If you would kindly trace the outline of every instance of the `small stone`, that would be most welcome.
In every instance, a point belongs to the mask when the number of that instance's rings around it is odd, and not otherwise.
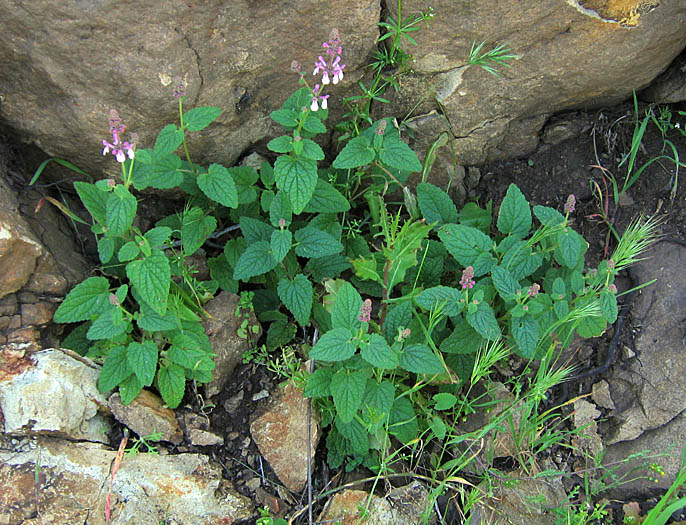
[[[592,398],[595,403],[599,406],[608,409],[613,410],[616,408],[611,396],[609,388],[609,383],[604,379],[592,385]]]
[[[108,403],[116,419],[141,436],[148,436],[156,432],[161,433],[160,441],[167,441],[178,445],[182,442],[183,435],[176,419],[174,411],[165,407],[162,399],[148,390],[142,390],[138,396],[127,406],[122,403],[120,394],[116,393],[109,397]]]
[[[208,431],[197,429],[191,429],[187,431],[187,437],[190,442],[194,445],[199,446],[210,446],[219,445],[224,443],[224,439],[220,436]]]
[[[252,395],[252,401],[255,402],[265,398],[269,397],[269,393],[268,391],[264,389]]]
[[[231,431],[227,436],[229,440],[234,440],[238,438],[239,437],[239,433],[235,431]]]
[[[240,390],[238,393],[231,397],[226,399],[223,405],[227,413],[231,414],[237,411],[243,401],[244,397],[244,391]]]
[[[44,325],[50,322],[58,305],[42,302],[34,304],[21,304],[21,321],[24,326],[39,326]]]
[[[247,480],[245,484],[248,489],[253,492],[257,490],[261,485],[262,483],[260,478],[258,477],[254,477],[248,480]]]

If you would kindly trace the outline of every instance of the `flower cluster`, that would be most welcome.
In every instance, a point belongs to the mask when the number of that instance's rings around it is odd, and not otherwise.
[[[134,159],[134,144],[130,143],[126,141],[122,142],[120,138],[126,128],[115,109],[110,109],[109,126],[113,137],[111,143],[103,139],[102,143],[104,147],[103,152],[103,156],[111,152],[116,158],[118,162],[123,163],[126,159],[127,154],[130,159]]]
[[[177,76],[174,80],[173,96],[179,99],[185,96],[186,88],[186,82],[184,78]]]
[[[313,90],[313,99],[310,108],[313,111],[317,111],[321,106],[321,109],[327,109],[327,100],[329,97],[329,95],[319,95],[321,88],[320,84],[316,84]]]
[[[527,293],[532,298],[536,297],[536,296],[540,291],[540,286],[538,283],[534,283],[534,284],[530,286]]]
[[[316,75],[321,72],[322,74],[322,84],[327,85],[331,82],[336,85],[343,78],[345,65],[340,63],[341,57],[341,41],[337,30],[333,29],[329,36],[329,41],[322,44],[326,51],[327,58],[319,56],[312,74]]]
[[[366,299],[360,309],[358,316],[358,320],[361,322],[369,322],[371,318],[372,303],[371,299]]]
[[[570,194],[568,197],[564,206],[564,211],[568,213],[573,213],[575,209],[576,200],[574,195]]]
[[[474,270],[472,266],[468,266],[463,270],[462,277],[459,283],[462,287],[462,289],[471,289],[475,285],[475,281],[473,280],[474,274]]]

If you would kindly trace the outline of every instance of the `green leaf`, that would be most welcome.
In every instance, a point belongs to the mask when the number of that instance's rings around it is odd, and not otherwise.
[[[66,297],[53,316],[53,320],[58,323],[68,323],[82,321],[90,319],[94,316],[102,313],[110,306],[109,299],[109,283],[107,279],[103,277],[90,277],[73,288]]]
[[[457,208],[448,194],[438,187],[432,184],[424,182],[417,185],[417,200],[422,214],[428,223],[438,222],[437,227],[447,223],[456,223],[458,218]]]
[[[333,162],[332,166],[337,169],[350,169],[366,165],[370,163],[375,159],[376,155],[374,150],[366,137],[358,136],[349,141]]]
[[[367,377],[364,371],[357,370],[353,371],[345,368],[339,370],[333,374],[330,385],[330,389],[338,417],[345,423],[351,422],[359,409],[363,399],[365,391]]]
[[[523,238],[529,233],[532,225],[532,217],[529,203],[516,185],[510,184],[505,197],[501,205],[497,221],[497,226],[499,231],[504,234],[509,234]]]
[[[347,258],[340,254],[334,254],[334,255],[316,258],[311,258],[306,264],[305,269],[311,273],[312,280],[316,282],[320,282],[328,278],[335,278],[345,271],[351,268],[351,265]]]
[[[271,251],[272,249],[272,255],[277,262],[281,262],[286,256],[290,250],[292,245],[292,233],[286,229],[284,230],[273,230],[270,241]]]
[[[164,401],[169,408],[176,408],[180,403],[183,397],[185,390],[185,377],[183,369],[180,366],[173,364],[166,366],[160,366],[157,377],[157,385]]]
[[[274,229],[268,224],[260,220],[245,216],[240,218],[239,224],[244,237],[250,243],[260,241],[265,241],[269,242],[272,236]]]
[[[183,185],[184,180],[184,175],[182,171],[183,165],[183,161],[176,155],[172,153],[158,153],[148,149],[136,151],[136,159],[132,176],[133,184],[137,190],[143,190],[150,186],[157,189],[168,189]]]
[[[481,208],[475,203],[469,202],[460,210],[459,217],[459,222],[464,225],[473,227],[483,232],[488,232],[491,224],[491,205],[490,201],[486,209]]]
[[[336,213],[345,212],[350,209],[350,205],[348,201],[335,187],[319,178],[316,185],[313,195],[311,199],[303,211],[310,213]]]
[[[183,214],[181,233],[181,237],[184,255],[189,256],[196,252],[204,243],[214,231],[217,226],[217,222],[214,216],[206,216],[202,209],[198,207],[193,207]]]
[[[150,386],[153,381],[157,367],[158,355],[158,349],[156,344],[149,340],[142,343],[134,342],[129,343],[127,350],[127,361],[130,367],[143,386]]]
[[[223,166],[219,164],[211,164],[208,169],[208,172],[199,174],[196,179],[198,185],[205,195],[212,200],[226,207],[233,208],[237,208],[238,204],[238,196],[235,184],[228,170]]]
[[[295,248],[295,251],[298,256],[309,258],[333,255],[342,251],[343,247],[341,243],[328,233],[311,226],[308,226],[299,230],[295,234],[295,239],[298,243]]]
[[[324,334],[310,351],[309,356],[312,359],[332,362],[345,360],[352,356],[355,352],[356,348],[352,341],[352,333],[347,328],[334,328]]]
[[[462,292],[457,289],[444,286],[437,286],[423,291],[420,295],[415,298],[416,304],[429,311],[434,310],[442,312],[444,315],[452,317],[459,314],[465,305],[462,301]]]
[[[297,330],[295,323],[289,323],[286,321],[277,321],[271,323],[267,332],[266,345],[269,351],[285,346],[295,337]]]
[[[395,388],[391,382],[384,380],[379,383],[372,379],[368,379],[366,389],[362,404],[366,411],[378,418],[384,418],[389,415],[392,408],[395,397]]]
[[[360,342],[360,347],[361,357],[373,366],[379,368],[391,370],[396,368],[399,363],[399,355],[388,345],[383,337],[377,334],[371,334],[370,339],[368,343]]]
[[[445,370],[440,360],[435,355],[431,349],[427,346],[422,344],[413,344],[405,347],[401,353],[399,365],[404,369],[419,374],[438,374],[444,372]]]
[[[390,345],[394,342],[398,336],[399,329],[404,329],[409,327],[412,321],[412,307],[410,301],[406,301],[393,306],[388,310],[383,329],[385,339]]]
[[[281,109],[270,112],[270,117],[275,121],[287,129],[291,129],[296,127],[298,123],[297,113],[291,110],[287,109]]]
[[[106,207],[106,225],[110,233],[114,235],[123,235],[129,228],[132,224],[136,214],[137,208],[137,199],[122,185],[117,185],[107,198]]]
[[[434,395],[433,399],[435,403],[434,408],[436,410],[442,411],[443,410],[448,410],[454,407],[457,402],[456,396],[450,393],[446,392],[442,392]]]
[[[617,304],[616,295],[607,289],[603,289],[600,295],[600,308],[608,323],[613,324],[617,320],[618,312],[618,308]]]
[[[398,438],[402,443],[408,443],[417,437],[418,428],[418,424],[415,412],[410,401],[407,397],[399,397],[394,402],[391,411],[389,421],[389,432]]]
[[[353,333],[357,333],[360,327],[361,323],[358,318],[362,304],[362,299],[360,295],[350,283],[345,282],[339,290],[334,303],[331,314],[332,326],[336,329],[345,329]]]
[[[517,240],[508,250],[501,262],[501,266],[510,272],[513,278],[518,280],[530,275],[539,268],[543,261],[543,255],[540,253],[533,253],[531,248],[524,240]]]
[[[133,285],[135,290],[139,293],[143,301],[159,314],[164,316],[167,306],[167,299],[169,292],[171,277],[169,261],[162,251],[155,250],[150,257],[133,261],[127,264],[126,269],[127,276]]]
[[[156,227],[149,230],[144,234],[145,239],[149,242],[150,248],[155,249],[161,249],[165,243],[167,243],[172,232],[171,228],[163,226],[159,226],[161,227]]]
[[[302,139],[302,151],[301,156],[308,159],[317,161],[319,160],[323,160],[325,157],[324,153],[320,146],[315,142],[309,139]]]
[[[399,138],[398,134],[388,133],[383,137],[383,144],[379,152],[379,158],[382,163],[393,168],[403,171],[418,172],[422,171],[422,166],[413,150]]]
[[[467,321],[480,335],[489,340],[496,340],[500,335],[500,329],[493,311],[489,305],[483,302],[479,302],[476,312],[471,313],[467,313],[466,317]]]
[[[281,136],[277,137],[268,142],[267,147],[269,150],[278,153],[290,153],[293,149],[293,137],[286,135]]]
[[[265,241],[258,241],[249,245],[239,258],[234,269],[233,279],[246,281],[252,277],[266,273],[275,268],[278,263],[272,255],[270,243]]]
[[[558,247],[555,251],[555,257],[560,263],[569,268],[574,269],[579,264],[579,260],[585,251],[588,245],[581,235],[570,228],[566,229],[558,233],[557,237]]]
[[[475,331],[467,321],[463,318],[456,326],[452,333],[440,343],[440,351],[447,354],[467,354],[476,353],[484,340],[480,334]]]
[[[254,202],[257,198],[257,192],[255,184],[259,178],[259,175],[254,168],[247,166],[235,166],[227,169],[233,179],[236,189],[238,197],[238,204],[248,204]]]
[[[281,190],[285,192],[289,199],[294,213],[299,215],[303,210],[311,198],[315,189],[317,181],[317,163],[315,161],[301,157],[294,157],[287,155],[280,155],[276,161],[274,167],[274,173],[277,187]]]
[[[143,385],[135,374],[132,374],[119,384],[119,391],[122,403],[125,405],[129,404],[136,398],[143,388]]]
[[[315,134],[324,133],[327,131],[325,126],[317,115],[313,113],[308,113],[305,117],[303,124],[303,129],[310,133]]]
[[[91,323],[86,322],[79,325],[75,328],[62,340],[60,344],[62,348],[67,348],[73,350],[82,356],[85,356],[88,352],[92,344],[87,338],[86,335]]]
[[[93,218],[98,223],[105,224],[106,220],[106,204],[109,193],[99,189],[96,185],[78,181],[74,182],[74,186],[82,202]]]
[[[307,398],[319,398],[331,396],[329,385],[330,386],[333,370],[330,368],[319,368],[311,374],[307,376],[307,380],[303,395]]]
[[[491,270],[491,275],[493,283],[500,296],[506,301],[512,300],[516,297],[517,293],[521,288],[517,280],[514,279],[508,270],[500,266],[496,266]]]
[[[130,241],[121,246],[118,252],[117,256],[120,262],[126,262],[131,260],[137,257],[140,252],[140,250],[136,242]]]
[[[543,225],[553,226],[564,223],[564,217],[561,213],[554,209],[549,207],[537,205],[533,209],[534,214]]]
[[[306,326],[310,320],[310,314],[313,298],[313,287],[309,280],[302,274],[297,274],[293,281],[286,279],[281,279],[278,284],[277,289],[279,297],[288,310],[293,314],[295,318],[301,326]]]
[[[124,333],[126,330],[127,323],[123,321],[121,311],[115,307],[111,307],[97,318],[91,325],[87,333],[88,340],[104,340],[113,338]]]
[[[162,331],[168,331],[180,329],[181,325],[179,320],[175,313],[169,310],[163,315],[161,315],[156,312],[149,306],[145,303],[142,303],[137,322],[138,327],[142,330],[151,332]]]
[[[489,252],[493,245],[493,241],[481,231],[469,226],[450,224],[442,226],[438,234],[441,241],[450,254],[464,267],[473,266],[479,255],[485,252]]]
[[[602,335],[607,327],[607,323],[605,318],[601,316],[586,316],[581,318],[577,327],[577,331],[580,337],[585,338],[596,337]]]
[[[414,267],[417,263],[417,258],[416,254],[425,239],[431,230],[431,226],[421,221],[411,222],[407,222],[403,225],[400,231],[397,235],[392,250],[384,247],[383,252],[384,256],[390,261],[387,282],[388,290],[392,290],[396,284],[402,282],[408,269]]]
[[[101,237],[98,241],[98,254],[101,262],[104,264],[110,261],[113,256],[115,245],[114,239],[110,237]]]
[[[113,389],[133,373],[127,360],[128,347],[118,346],[111,349],[107,355],[100,374],[97,385],[99,390],[103,393]]]
[[[181,144],[184,136],[183,131],[173,124],[168,124],[160,131],[156,139],[153,152],[156,155],[160,156],[173,153]]]
[[[527,359],[531,359],[535,357],[536,349],[540,335],[540,328],[538,322],[530,315],[511,319],[511,330],[518,347],[518,354]]]
[[[560,320],[566,318],[569,313],[569,303],[565,300],[555,301],[554,306],[554,310],[556,317]]]
[[[184,126],[190,131],[199,131],[204,129],[220,115],[222,110],[219,107],[205,106],[196,107],[188,111],[184,114]]]
[[[430,418],[430,427],[433,433],[439,440],[443,440],[445,438],[447,431],[447,426],[439,416],[435,415]]]
[[[276,228],[280,227],[279,223],[282,218],[285,222],[284,226],[288,227],[292,221],[292,208],[289,199],[285,192],[281,191],[275,195],[270,204],[269,210],[270,222]]]

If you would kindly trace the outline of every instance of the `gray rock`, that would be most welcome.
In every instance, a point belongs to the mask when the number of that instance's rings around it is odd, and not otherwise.
[[[640,94],[642,98],[652,102],[660,104],[675,103],[686,101],[686,55],[682,53],[670,66],[666,71],[662,74],[645,90]]]
[[[39,438],[37,447],[18,450],[3,445],[0,450],[0,523],[21,523],[34,513],[35,507],[34,492],[35,471],[38,466],[44,483],[36,491],[42,523],[87,523],[97,525],[105,524],[104,511],[112,465],[117,452],[93,443],[74,443],[52,438]],[[250,518],[252,514],[252,506],[249,499],[236,493],[221,476],[221,468],[211,463],[207,457],[196,454],[184,454],[165,456],[141,453],[131,457],[123,457],[112,484],[112,524],[158,525],[161,521],[188,524],[232,523]]]
[[[108,443],[107,433],[112,429],[106,399],[97,388],[100,367],[68,350],[49,349],[30,355],[31,366],[26,367],[21,373],[0,381],[0,411],[4,416],[4,432],[14,434],[51,434],[75,440],[85,440]],[[1,368],[0,377],[6,377]],[[4,365],[0,361],[0,368]]]

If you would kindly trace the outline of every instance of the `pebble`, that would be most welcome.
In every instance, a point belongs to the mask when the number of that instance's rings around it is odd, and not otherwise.
[[[265,389],[264,389],[252,395],[252,400],[253,402],[269,397],[269,392]]]

